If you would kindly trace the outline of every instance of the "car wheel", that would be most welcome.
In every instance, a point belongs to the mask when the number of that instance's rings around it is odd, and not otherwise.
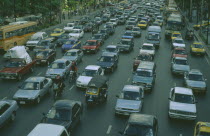
[[[14,121],[16,117],[16,113],[14,111],[11,116],[11,121]]]
[[[38,96],[38,98],[36,100],[36,104],[39,104],[41,99],[40,100],[40,96]]]

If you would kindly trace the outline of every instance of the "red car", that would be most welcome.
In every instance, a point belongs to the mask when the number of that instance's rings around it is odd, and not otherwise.
[[[83,45],[82,49],[84,53],[91,53],[89,52],[97,53],[98,50],[99,52],[99,48],[101,45],[100,41],[96,40],[87,40],[85,44]]]
[[[187,54],[186,49],[182,48],[175,48],[172,53],[172,58],[177,57],[182,57],[187,58]]]
[[[138,67],[141,61],[153,61],[153,56],[150,54],[144,53],[139,54],[134,60],[133,65],[133,71],[137,71],[136,70]]]

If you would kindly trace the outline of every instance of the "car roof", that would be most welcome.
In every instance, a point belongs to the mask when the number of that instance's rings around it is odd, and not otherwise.
[[[109,45],[105,48],[117,48],[117,46],[115,45]]]
[[[189,72],[189,74],[197,74],[202,75],[201,71],[197,69],[191,69]]]
[[[137,69],[145,69],[152,70],[155,64],[154,62],[145,61],[141,61],[141,63],[139,64]]]
[[[154,117],[155,119],[156,117],[152,115],[142,114],[136,113],[134,113],[130,115],[128,122],[129,123],[142,126],[153,126],[154,121]]]
[[[112,52],[103,52],[101,56],[113,57],[117,55],[116,54]]]
[[[64,63],[69,60],[66,59],[58,59],[53,62],[62,62]]]
[[[87,65],[85,69],[97,70],[101,67],[97,65],[88,65],[88,67]]]
[[[88,86],[97,87],[101,87],[105,84],[107,83],[108,79],[107,77],[101,75],[97,75],[93,77],[88,84]]]
[[[149,43],[143,43],[143,46],[153,46],[153,44]]]
[[[126,85],[124,86],[122,91],[128,91],[135,92],[139,92],[139,91],[141,87],[140,86],[132,85]]]
[[[79,101],[71,100],[66,100],[68,99],[64,100],[59,100],[57,101],[52,105],[56,108],[60,108],[58,109],[63,108],[71,109],[75,104],[76,103]]]
[[[64,126],[52,124],[40,123],[36,125],[35,128],[26,136],[57,136],[61,134],[65,128],[64,127]]]
[[[70,50],[66,51],[68,52],[76,52],[80,50],[81,49],[72,49]]]
[[[30,77],[24,81],[28,82],[40,82],[44,80],[45,78],[46,77],[41,77],[36,76],[32,77]]]
[[[183,87],[175,87],[175,93],[182,94],[193,95],[192,89]]]

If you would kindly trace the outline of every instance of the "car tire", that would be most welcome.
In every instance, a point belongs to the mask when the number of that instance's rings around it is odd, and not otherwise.
[[[15,120],[16,116],[16,112],[13,112],[10,118],[11,121],[13,122]]]
[[[41,99],[40,100],[40,96],[38,96],[36,100],[36,104],[39,104]]]

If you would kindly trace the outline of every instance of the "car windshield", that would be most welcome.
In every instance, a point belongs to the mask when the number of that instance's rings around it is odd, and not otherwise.
[[[146,22],[140,22],[140,24],[146,24]]]
[[[63,56],[77,56],[77,53],[75,52],[68,52]]]
[[[153,132],[152,128],[149,126],[143,126],[132,124],[130,124],[126,126],[124,133],[125,136],[153,136],[154,135]]]
[[[6,66],[6,67],[11,68],[17,67],[21,67],[25,64],[21,61],[13,61],[9,62]]]
[[[61,31],[60,30],[57,30],[53,31],[53,33],[61,33]]]
[[[181,39],[176,39],[175,38],[174,43],[184,44],[184,41]]]
[[[150,55],[142,54],[138,56],[137,59],[139,60],[148,61],[152,61],[152,56]]]
[[[149,50],[154,50],[153,46],[142,46],[142,49]]]
[[[175,64],[184,65],[188,65],[187,60],[177,59],[175,59]]]
[[[199,44],[194,44],[194,48],[200,48],[200,49],[204,48],[203,45]]]
[[[81,75],[84,76],[91,76],[92,77],[96,75],[97,71],[98,70],[85,69],[82,73]]]
[[[174,54],[179,54],[186,55],[186,51],[184,50],[176,50],[175,49]]]
[[[135,22],[128,22],[127,26],[128,25],[135,25]]]
[[[90,87],[87,89],[87,93],[91,93],[96,94],[98,93],[98,88],[94,87]]]
[[[194,97],[192,95],[182,94],[176,93],[174,99],[175,102],[185,103],[192,104],[194,103]]]
[[[70,45],[75,44],[75,41],[71,40],[70,40],[65,43],[66,44],[72,44]]]
[[[75,25],[71,24],[67,24],[67,27],[73,27]]]
[[[72,33],[80,33],[80,30],[72,30]]]
[[[148,37],[149,40],[158,39],[159,39],[159,35],[157,34],[149,34]]]
[[[39,86],[39,82],[25,82],[21,85],[20,89],[27,90],[39,90],[40,89]]]
[[[136,101],[140,100],[141,96],[139,92],[125,91],[122,93],[122,98],[128,100],[138,100]]]
[[[137,73],[135,75],[139,76],[148,77],[152,77],[152,72],[150,71],[143,70],[139,70],[135,72]]]
[[[94,42],[88,41],[90,42],[86,42],[85,45],[90,46],[95,46],[96,44],[96,42]]]
[[[189,80],[198,81],[203,81],[203,76],[199,74],[189,74],[188,77]]]
[[[172,38],[173,37],[181,37],[181,34],[173,34]]]
[[[48,113],[47,115],[47,119],[57,120],[61,120],[66,121],[70,120],[71,115],[71,111],[67,109],[55,109],[54,107],[52,108],[51,109]]]
[[[114,60],[114,58],[113,57],[103,56],[99,59],[99,61],[104,62],[113,62]]]
[[[116,52],[117,51],[116,48],[106,48],[106,51],[109,52]]]
[[[201,132],[200,131],[199,136],[210,136],[210,132]]]
[[[131,41],[122,40],[121,43],[123,44],[130,45],[131,43]]]
[[[64,63],[60,63],[54,62],[55,63],[51,64],[50,68],[55,69],[64,69],[65,67]]]

